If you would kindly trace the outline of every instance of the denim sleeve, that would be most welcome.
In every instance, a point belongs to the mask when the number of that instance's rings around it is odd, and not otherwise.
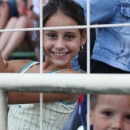
[[[120,0],[90,0],[90,15],[91,13],[90,18],[91,25],[92,24],[100,23],[98,24],[105,22],[111,18],[113,16],[114,12],[115,11]],[[86,4],[87,0],[74,0],[77,2],[83,7],[85,15],[85,17],[87,17],[87,13]]]
[[[114,13],[115,9],[116,9],[119,2],[119,0],[90,0],[90,15],[91,13],[90,18],[91,25],[92,24],[100,23],[99,24],[103,22],[105,22],[111,18]]]

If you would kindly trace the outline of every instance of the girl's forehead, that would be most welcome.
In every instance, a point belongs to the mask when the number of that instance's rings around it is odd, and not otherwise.
[[[54,33],[59,35],[72,34],[76,36],[79,36],[80,34],[80,33],[79,29],[60,29],[58,30],[46,30],[45,29],[44,34],[49,33]]]
[[[54,14],[46,21],[45,26],[46,27],[51,27],[66,26],[75,26],[79,24],[72,18],[60,12],[56,12],[58,13]]]

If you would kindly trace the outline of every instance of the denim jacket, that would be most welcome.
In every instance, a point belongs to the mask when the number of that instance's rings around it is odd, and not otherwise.
[[[92,58],[93,59],[103,62],[111,66],[130,72],[130,26],[123,26],[125,27],[121,27],[101,28],[97,28],[96,31],[96,39],[93,51]],[[91,24],[115,24],[126,23],[130,23],[130,0],[90,0],[90,20]],[[75,0],[78,1],[82,6],[84,9],[85,2],[86,0]]]

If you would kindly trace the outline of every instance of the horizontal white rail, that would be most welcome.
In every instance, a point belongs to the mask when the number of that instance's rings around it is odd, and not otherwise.
[[[124,23],[120,24],[100,24],[88,25],[74,26],[69,26],[55,27],[45,27],[41,29],[43,30],[50,30],[55,29],[53,30],[66,29],[80,29],[89,28],[87,27],[92,28],[101,28],[116,27],[126,27],[130,26],[130,23]],[[23,28],[19,29],[0,29],[0,32],[9,32],[12,31],[10,32],[15,31],[33,31],[34,30],[39,31],[40,29],[41,28]]]
[[[78,75],[72,74],[0,74],[0,89],[4,90],[5,91],[20,91],[39,92],[52,92],[79,93],[93,93],[112,94],[130,94],[130,75],[124,74],[99,74],[76,74]]]

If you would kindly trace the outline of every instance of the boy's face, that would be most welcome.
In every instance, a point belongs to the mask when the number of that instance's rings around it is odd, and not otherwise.
[[[100,96],[99,97],[97,103],[94,110],[92,112],[91,110],[90,118],[90,122],[92,126],[93,124],[93,129],[96,130],[130,130],[130,96],[116,95],[102,95]]]

